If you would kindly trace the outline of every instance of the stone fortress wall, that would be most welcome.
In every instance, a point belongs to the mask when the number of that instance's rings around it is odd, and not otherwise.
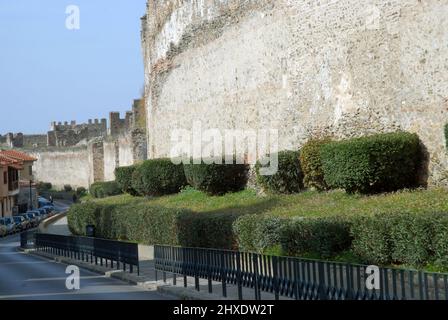
[[[110,181],[115,179],[114,173],[115,167],[130,165],[146,159],[147,155],[146,142],[146,114],[141,110],[145,110],[143,100],[134,100],[132,111],[126,112],[125,118],[120,118],[120,112],[109,112],[109,128],[106,119],[89,120],[86,124],[78,124],[74,121],[61,123],[52,122],[50,131],[45,135],[26,135],[19,133],[15,134],[9,133],[4,136],[0,136],[0,147],[18,148],[38,158],[33,167],[34,175],[37,181],[51,182],[55,188],[61,188],[68,183],[73,187],[89,187],[92,183],[100,181]]]
[[[400,129],[418,133],[428,152],[429,158],[429,185],[448,185],[448,160],[443,129],[448,119],[448,0],[337,0],[309,1],[297,0],[148,0],[146,14],[142,19],[142,49],[145,66],[145,96],[147,112],[148,154],[149,158],[169,156],[170,150],[170,136],[174,129],[191,129],[194,120],[201,120],[203,128],[234,129],[279,129],[279,149],[297,149],[310,137],[316,135],[332,135],[338,138],[357,136]]]

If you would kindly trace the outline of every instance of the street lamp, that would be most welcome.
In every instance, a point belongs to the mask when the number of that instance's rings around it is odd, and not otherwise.
[[[32,197],[32,181],[30,178],[29,185],[29,210],[33,210]]]

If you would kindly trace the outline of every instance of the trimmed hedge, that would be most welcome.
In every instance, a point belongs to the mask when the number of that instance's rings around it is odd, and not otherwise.
[[[136,190],[132,187],[132,180],[133,174],[137,167],[136,165],[131,165],[133,166],[129,166],[119,167],[115,169],[115,173],[116,181],[123,192],[123,193],[127,193],[135,196],[137,194]]]
[[[254,251],[262,253],[271,248],[280,245],[282,254],[292,256],[299,256],[307,254],[311,254],[324,258],[331,257],[341,252],[350,248],[351,242],[350,229],[348,221],[338,218],[309,218],[289,219],[269,216],[249,215],[238,218],[234,225],[234,231],[238,240],[239,248],[244,251]]]
[[[280,231],[288,220],[283,218],[275,217],[254,214],[252,215],[244,215],[236,220],[233,226],[233,230],[237,240],[239,249],[243,251],[250,251],[263,253],[268,249],[280,244],[281,235]]]
[[[278,171],[273,175],[267,175],[265,176],[260,174],[260,170],[262,166],[260,162],[257,162],[256,167],[257,181],[265,190],[274,193],[280,193],[287,194],[300,192],[303,188],[303,175],[300,163],[298,151],[282,151],[278,153]]]
[[[90,224],[96,226],[96,233],[98,237],[109,239],[117,239],[137,242],[150,245],[158,244],[175,245],[190,247],[203,247],[229,249],[236,248],[236,242],[232,232],[232,224],[239,215],[225,214],[202,214],[193,212],[186,209],[176,209],[149,205],[146,201],[126,203],[98,203],[94,201],[89,201],[83,204],[76,204],[71,207],[68,214],[68,221],[69,227],[73,234],[80,235],[85,235],[85,227]]]
[[[90,187],[90,194],[95,198],[102,198],[121,194],[122,193],[121,189],[118,184],[114,181],[111,181],[107,182],[99,182],[93,183]]]
[[[187,183],[182,165],[173,164],[170,159],[153,159],[151,160],[147,160],[137,166],[132,175],[132,187],[139,195],[150,196],[158,196],[171,194],[179,192]]]
[[[281,232],[281,243],[282,249],[287,255],[298,256],[305,254],[311,254],[319,256],[321,258],[330,258],[350,248],[352,240],[350,234],[350,222],[339,217],[327,217],[325,218],[310,218],[296,219],[285,225]]]
[[[444,213],[439,214],[437,213],[417,214],[411,213],[391,213],[387,214],[377,214],[373,216],[358,218],[352,225],[351,232],[354,239],[352,244],[354,252],[366,262],[371,263],[389,264],[394,263],[398,264],[421,265],[434,262],[444,265],[448,265],[448,214]]]
[[[200,164],[184,164],[184,172],[188,183],[197,190],[204,192],[211,195],[222,195],[228,192],[235,192],[243,190],[247,184],[248,178],[249,166],[245,164],[207,164],[203,162]]]
[[[324,172],[322,167],[321,152],[322,146],[331,142],[332,140],[329,138],[324,138],[320,139],[311,139],[305,143],[303,147],[300,150],[300,162],[304,177],[304,183],[305,187],[311,188],[315,188],[318,190],[327,190],[328,188],[324,178]]]
[[[417,135],[405,132],[394,132],[396,133],[379,134],[371,136],[329,143],[322,146],[321,157],[326,183],[333,188],[341,188],[350,193],[358,192],[363,193],[371,193],[393,191],[404,188],[417,186],[418,168],[420,167],[421,155],[420,141]]]

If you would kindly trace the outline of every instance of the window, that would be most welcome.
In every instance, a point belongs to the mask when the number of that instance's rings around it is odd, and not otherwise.
[[[29,174],[31,177],[33,173],[32,166],[29,166]]]
[[[4,170],[3,175],[4,184],[7,184],[8,183],[7,178],[7,172],[5,171]]]

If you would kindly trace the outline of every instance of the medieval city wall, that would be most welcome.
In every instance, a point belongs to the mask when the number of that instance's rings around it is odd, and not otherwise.
[[[332,0],[314,1],[290,0],[204,0],[174,1],[148,0],[146,16],[142,20],[142,48],[145,65],[145,85],[148,137],[148,157],[168,157],[171,147],[170,136],[174,129],[191,129],[194,121],[200,120],[203,128],[234,129],[279,129],[279,149],[297,149],[312,135],[332,135],[338,138],[392,131],[400,129],[418,133],[429,154],[429,184],[447,184],[448,161],[443,129],[448,120],[448,0],[366,0]]]

